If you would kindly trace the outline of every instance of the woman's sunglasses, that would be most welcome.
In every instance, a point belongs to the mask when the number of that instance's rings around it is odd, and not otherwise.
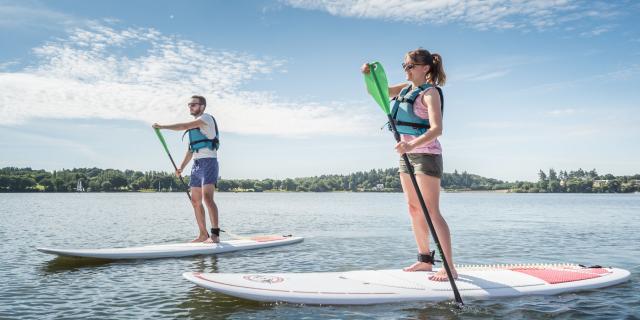
[[[406,71],[412,70],[415,67],[419,65],[426,65],[424,64],[416,64],[412,63],[406,64],[407,63],[402,63],[402,68]]]

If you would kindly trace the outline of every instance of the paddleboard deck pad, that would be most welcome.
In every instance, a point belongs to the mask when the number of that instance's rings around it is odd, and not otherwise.
[[[407,272],[400,270],[383,270],[313,273],[238,274],[230,273],[205,273],[189,272],[182,274],[186,279],[202,287],[232,296],[252,300],[270,302],[283,302],[309,304],[341,304],[352,305],[420,301],[436,301],[454,300],[454,296],[448,281],[440,282],[429,280],[429,276],[439,270],[435,267],[433,272]],[[549,265],[535,265],[469,266],[456,266],[459,275],[456,284],[463,299],[490,299],[531,295],[550,295],[606,287],[625,282],[631,274],[626,270],[616,268],[586,267],[571,264]]]
[[[259,236],[238,240],[222,241],[216,244],[210,243],[181,243],[122,248],[84,249],[70,249],[36,248],[41,252],[63,256],[118,260],[125,259],[143,259],[170,258],[203,255],[209,255],[242,250],[256,249],[279,246],[297,243],[303,241],[303,237],[283,236],[275,235],[277,236]]]

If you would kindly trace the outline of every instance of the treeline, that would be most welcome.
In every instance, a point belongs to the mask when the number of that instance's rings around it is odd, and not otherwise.
[[[7,167],[0,169],[0,192],[76,192],[81,185],[83,191],[96,192],[159,191],[185,191],[185,187],[173,173],[152,171],[142,172],[141,171],[91,168],[68,169],[50,172],[28,168]],[[506,182],[463,172],[444,173],[441,184],[444,189],[463,191],[502,190],[512,192],[543,193],[626,193],[640,191],[640,175],[628,176],[598,175],[595,169],[587,172],[581,169],[569,172],[551,169],[547,172],[540,170],[538,182],[517,181],[513,182]],[[401,192],[401,187],[397,168],[390,168],[358,172],[346,175],[324,175],[312,177],[278,179],[219,179],[217,187],[218,191],[247,192],[279,191],[304,192],[325,192],[340,191],[363,192]],[[186,176],[184,180],[188,184],[190,177]]]
[[[85,168],[69,169],[50,172],[43,170],[34,170],[30,168],[7,167],[0,169],[0,192],[76,192],[80,184],[85,191],[93,192],[160,191],[184,191],[184,187],[176,176],[171,173],[151,171],[144,172],[129,170],[122,171],[113,169]],[[397,168],[390,168],[358,172],[347,175],[324,175],[312,177],[290,178],[281,180],[273,179],[219,179],[217,187],[219,191],[258,192],[269,191],[322,192],[341,191],[364,192],[401,192],[401,187]],[[498,188],[505,188],[509,186],[498,180],[485,178],[464,172],[460,174],[456,170],[453,174],[445,173],[442,182],[443,187],[449,189],[478,190],[494,190]],[[188,184],[190,177],[186,176],[184,181]]]
[[[397,167],[358,172],[347,175],[327,175],[279,180],[268,179],[260,180],[220,180],[217,187],[221,191],[283,191],[316,192],[346,191],[357,192],[398,192],[402,191]],[[497,187],[505,187],[504,183],[499,180],[486,178],[464,172],[460,174],[456,171],[452,174],[444,173],[442,181],[443,188],[448,189],[483,190],[493,190]]]
[[[515,182],[509,190],[513,192],[538,193],[625,193],[640,192],[640,175],[626,176],[615,176],[611,174],[599,175],[595,169],[588,171],[581,169],[574,171],[562,171],[557,172],[553,169],[549,169],[548,173],[541,170],[538,173],[538,182]]]
[[[113,169],[85,168],[69,169],[50,172],[43,170],[34,170],[30,168],[23,168],[8,167],[0,169],[0,192],[75,192],[80,185],[86,191],[94,192],[133,191],[159,190],[164,191],[181,191],[185,190],[176,176],[171,173],[151,171],[144,172],[129,170],[122,171]]]

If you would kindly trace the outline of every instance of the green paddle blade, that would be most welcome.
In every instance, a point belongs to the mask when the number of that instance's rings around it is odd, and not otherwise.
[[[370,72],[364,75],[366,86],[369,93],[378,104],[381,108],[383,112],[388,115],[390,114],[390,108],[388,90],[388,83],[386,75],[384,70],[380,62],[374,62],[369,64]]]

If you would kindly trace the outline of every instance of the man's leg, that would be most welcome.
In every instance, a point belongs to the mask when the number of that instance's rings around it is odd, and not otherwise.
[[[199,236],[191,242],[202,242],[208,239],[208,234],[206,229],[205,214],[204,208],[202,204],[202,199],[203,195],[202,188],[192,187],[191,190],[191,200],[199,230]]]
[[[208,211],[211,224],[212,228],[219,228],[218,213],[218,209],[216,204],[214,200],[214,191],[215,189],[213,184],[205,184],[202,188],[203,199]],[[218,243],[219,241],[219,237],[211,233],[211,237],[205,242],[209,242]]]

